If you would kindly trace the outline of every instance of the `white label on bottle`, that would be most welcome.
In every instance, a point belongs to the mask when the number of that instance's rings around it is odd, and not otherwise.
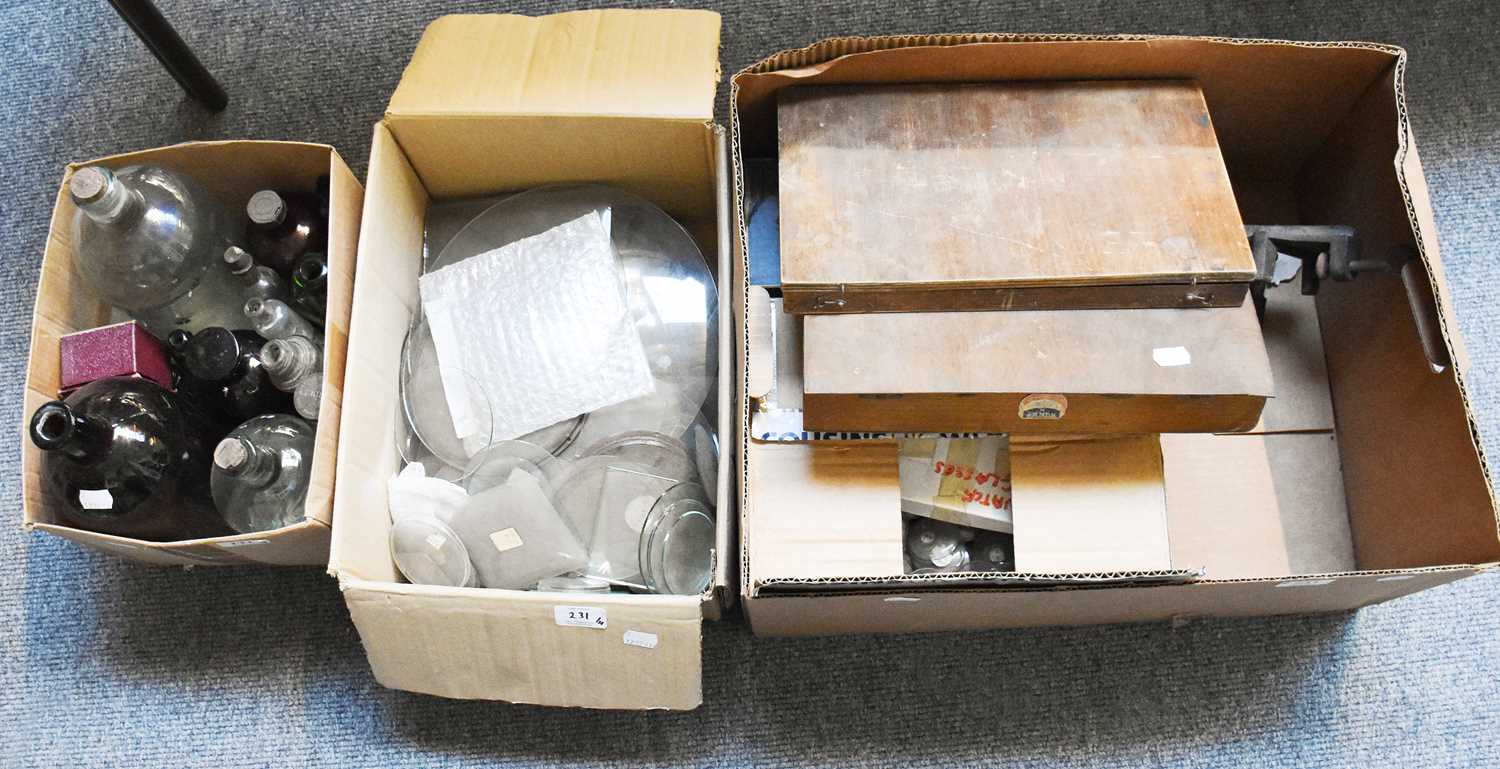
[[[603,629],[607,628],[607,614],[605,609],[597,607],[573,606],[559,605],[554,607],[554,618],[557,625],[564,626]]]
[[[522,546],[523,541],[516,529],[512,527],[491,533],[489,537],[494,547],[500,552],[505,552]]]
[[[1336,580],[1329,578],[1323,579],[1307,579],[1282,581],[1277,584],[1278,587],[1311,587],[1327,585],[1332,583]]]
[[[89,510],[111,509],[113,505],[113,497],[107,489],[79,489],[78,494],[78,501],[81,508]]]
[[[656,634],[633,630],[627,630],[623,636],[623,640],[624,644],[647,649],[655,649],[659,640]]]
[[[1178,346],[1174,347],[1155,348],[1152,353],[1153,359],[1159,367],[1177,367],[1191,364],[1191,355],[1185,347]]]

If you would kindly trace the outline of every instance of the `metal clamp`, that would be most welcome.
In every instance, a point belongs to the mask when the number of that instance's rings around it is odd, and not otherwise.
[[[1414,248],[1404,245],[1393,248],[1383,260],[1362,257],[1360,239],[1352,227],[1337,225],[1328,226],[1308,225],[1247,225],[1245,229],[1257,272],[1251,286],[1251,293],[1258,314],[1263,320],[1266,306],[1265,290],[1280,284],[1276,277],[1277,262],[1283,255],[1301,260],[1301,294],[1316,295],[1324,278],[1342,282],[1353,281],[1359,274],[1371,272],[1399,274],[1403,282],[1414,323],[1425,356],[1433,373],[1441,373],[1452,364],[1442,335],[1435,304],[1426,272]]]

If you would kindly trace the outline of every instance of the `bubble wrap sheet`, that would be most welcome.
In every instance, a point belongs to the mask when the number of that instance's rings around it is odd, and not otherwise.
[[[462,438],[484,432],[483,415],[489,411],[492,421],[491,441],[511,439],[571,417],[653,392],[654,384],[638,332],[630,320],[622,293],[622,280],[605,219],[595,211],[557,227],[422,276],[418,282],[423,309],[429,323],[456,432]]]

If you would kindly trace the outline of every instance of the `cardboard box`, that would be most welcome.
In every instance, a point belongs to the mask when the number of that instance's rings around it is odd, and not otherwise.
[[[778,125],[781,282],[787,308],[793,313],[836,313],[1192,307],[1239,307],[1256,272],[1201,89],[1191,81],[1154,80],[1128,81],[1081,80],[1060,82],[920,83],[797,86],[779,90]]]
[[[337,152],[327,145],[276,141],[219,141],[187,143],[68,165],[59,189],[43,261],[33,322],[23,419],[27,420],[40,405],[57,397],[60,373],[59,339],[66,334],[111,323],[122,316],[92,296],[74,273],[71,225],[76,209],[66,191],[70,175],[87,164],[116,168],[145,163],[161,164],[185,172],[232,211],[240,209],[251,194],[266,187],[311,190],[320,174],[330,176],[327,305],[324,381],[306,515],[302,522],[269,532],[160,543],[113,536],[71,528],[57,523],[51,499],[40,477],[40,453],[21,430],[25,528],[42,531],[130,559],[157,564],[322,564],[327,559],[335,482],[335,459],[339,436],[345,361],[355,267],[355,255],[364,190]]]
[[[339,455],[335,526],[329,571],[337,577],[377,681],[388,687],[449,697],[602,708],[693,708],[701,702],[701,622],[732,601],[734,499],[730,492],[735,449],[731,396],[739,377],[730,352],[739,300],[730,289],[729,170],[725,133],[711,121],[718,73],[719,16],[708,11],[578,11],[537,18],[507,15],[462,15],[439,18],[427,28],[373,138],[359,251],[363,278],[357,285],[346,392],[345,442],[360,449]],[[517,191],[545,184],[586,181],[620,185],[660,205],[694,233],[721,287],[719,333],[721,468],[718,485],[718,559],[712,587],[700,596],[614,594],[572,599],[530,591],[446,588],[403,583],[390,557],[387,481],[397,471],[398,361],[404,336],[417,306],[417,278],[423,259],[423,216],[432,202]],[[580,605],[605,618],[604,627],[576,627],[565,622],[567,605]]]
[[[995,577],[968,575],[900,576],[896,510],[883,459],[865,461],[870,473],[839,457],[879,446],[821,440],[776,442],[749,436],[741,462],[741,591],[754,631],[763,635],[920,631],[1344,610],[1378,602],[1495,568],[1500,557],[1496,507],[1464,391],[1469,364],[1446,285],[1430,202],[1404,104],[1404,50],[1367,43],[1311,43],[1141,36],[933,35],[837,39],[771,56],[734,76],[731,101],[735,165],[774,157],[777,93],[788,86],[868,83],[1192,79],[1203,88],[1243,221],[1353,225],[1369,255],[1408,245],[1420,253],[1454,367],[1435,375],[1423,352],[1400,278],[1378,274],[1324,287],[1319,296],[1290,303],[1263,326],[1275,393],[1251,434],[1167,436],[1161,440],[1169,569],[1021,573]],[[741,416],[748,425],[753,389],[766,392],[763,321],[771,315],[746,303]],[[1023,490],[1013,477],[1018,533]],[[736,247],[745,255],[745,227],[738,222]],[[829,521],[792,512],[821,511]]]

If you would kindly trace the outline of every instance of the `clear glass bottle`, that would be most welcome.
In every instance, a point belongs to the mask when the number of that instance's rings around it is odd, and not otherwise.
[[[266,266],[258,264],[248,252],[236,246],[230,246],[225,250],[223,258],[230,272],[241,284],[241,296],[245,299],[256,298],[286,300],[287,293],[281,277],[276,271]]]
[[[199,414],[174,393],[144,378],[125,377],[96,380],[75,390],[65,400],[46,403],[35,412],[29,426],[30,439],[42,451],[41,476],[61,520],[65,525],[107,534],[156,541],[168,541],[228,534],[228,529],[215,511],[208,490],[209,453]]]
[[[301,380],[292,395],[295,411],[306,419],[315,421],[319,418],[322,392],[323,372],[319,369]]]
[[[213,502],[230,527],[241,534],[275,529],[302,521],[313,457],[315,429],[299,417],[282,414],[266,414],[247,420],[218,444],[214,451],[211,478]]]
[[[265,341],[253,331],[211,327],[190,335],[183,331],[175,332],[167,339],[178,378],[178,389],[197,401],[203,411],[222,426],[221,434],[251,417],[268,413],[290,413],[294,407],[293,399],[286,393],[276,388],[262,358]]]
[[[187,176],[156,166],[131,166],[115,172],[98,165],[77,170],[68,181],[69,196],[78,209],[73,222],[75,268],[91,291],[107,303],[129,314],[160,338],[179,328],[194,331],[208,326],[249,327],[239,310],[242,300],[235,281],[222,264],[221,255],[227,243],[227,214]]]
[[[267,339],[279,339],[294,336],[306,337],[321,346],[322,334],[309,322],[284,302],[276,299],[249,298],[245,301],[243,307],[244,317],[248,318],[255,330]]]
[[[292,300],[305,317],[320,328],[324,326],[326,313],[326,295],[328,268],[326,255],[322,253],[309,253],[298,262],[292,274]]]
[[[322,251],[326,246],[326,218],[319,215],[319,204],[314,196],[279,192],[272,190],[262,190],[255,193],[247,203],[246,210],[249,220],[246,236],[251,251],[264,263],[285,274],[289,274],[304,255],[311,251]]]
[[[286,392],[295,392],[301,382],[308,377],[321,374],[322,360],[321,348],[310,340],[299,335],[268,341],[261,350],[261,360],[275,387]]]

